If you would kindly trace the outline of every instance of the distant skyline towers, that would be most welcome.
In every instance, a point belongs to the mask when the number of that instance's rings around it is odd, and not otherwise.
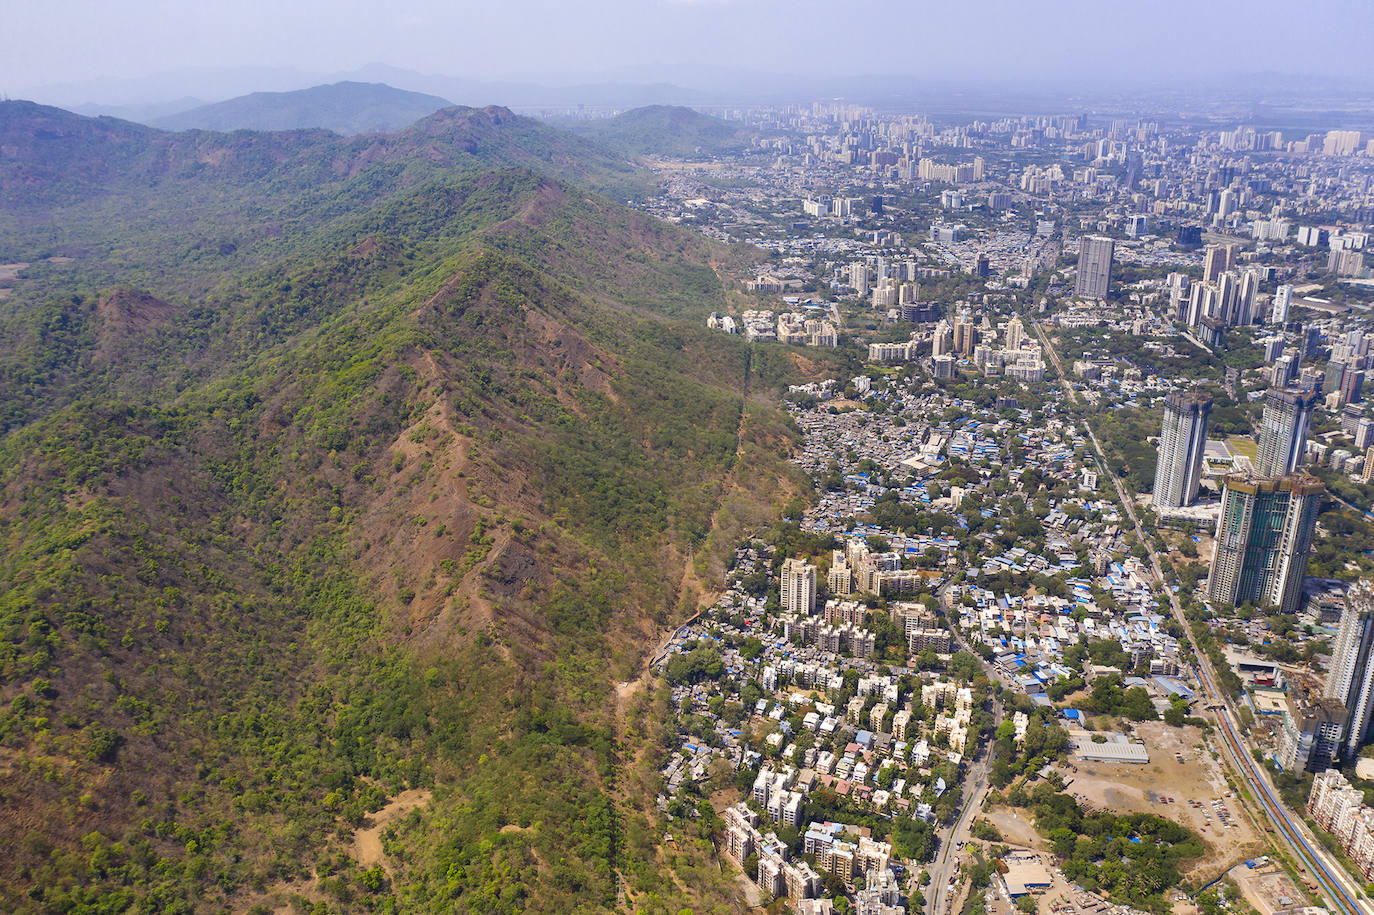
[[[1320,480],[1308,474],[1297,473],[1278,477],[1264,477],[1234,472],[1223,479],[1221,512],[1218,521],[1207,590],[1208,600],[1237,606],[1248,603],[1290,614],[1297,608],[1324,486]]]
[[[868,269],[865,263],[861,262],[850,265],[848,272],[849,285],[861,296],[868,292]]]
[[[1236,318],[1239,307],[1239,278],[1235,273],[1227,272],[1221,275],[1217,283],[1217,313],[1209,316],[1219,319],[1223,324],[1230,326],[1237,324]]]
[[[1204,317],[1214,317],[1216,312],[1217,290],[1216,285],[1200,283],[1193,283],[1190,288],[1189,299],[1184,320],[1190,327],[1197,327]]]
[[[1171,318],[1187,323],[1189,308],[1189,296],[1191,280],[1187,274],[1175,272],[1170,274],[1168,278],[1169,298],[1169,313]]]
[[[1345,759],[1355,756],[1367,738],[1374,709],[1374,664],[1370,654],[1374,646],[1374,581],[1362,580],[1349,590],[1330,658],[1329,672],[1324,697],[1342,702],[1348,712],[1339,756]]]
[[[1234,319],[1232,323],[1243,326],[1253,324],[1258,317],[1256,313],[1256,300],[1260,279],[1259,274],[1252,270],[1247,270],[1241,275],[1237,307],[1234,313]]]
[[[965,356],[972,356],[978,339],[977,331],[971,317],[967,315],[959,315],[956,319],[953,326],[953,346],[955,351]]]
[[[1318,393],[1299,390],[1271,388],[1266,394],[1254,471],[1259,475],[1267,477],[1282,476],[1293,472],[1297,469],[1303,454],[1312,411],[1319,397]]]
[[[1235,250],[1233,245],[1209,245],[1206,249],[1203,276],[1203,283],[1217,283],[1222,275],[1233,268],[1235,261]]]
[[[1111,238],[1100,236],[1083,236],[1080,241],[1080,250],[1075,291],[1075,295],[1088,298],[1105,298],[1108,291],[1114,252],[1114,242]]]
[[[932,333],[932,356],[937,359],[952,352],[954,348],[954,340],[953,327],[946,318],[941,318],[937,323]]]
[[[817,567],[802,559],[790,558],[784,561],[781,572],[780,603],[783,611],[801,616],[810,615],[814,612],[816,600]]]
[[[1226,188],[1221,191],[1218,198],[1215,222],[1221,223],[1229,216],[1237,211],[1239,207],[1239,196],[1233,188]]]
[[[1006,349],[1011,350],[1018,350],[1026,337],[1024,325],[1019,316],[1013,316],[1008,323],[1007,327],[1006,342]]]
[[[1281,284],[1277,288],[1272,301],[1270,323],[1277,325],[1285,324],[1288,320],[1293,289],[1293,284]]]
[[[1156,507],[1184,507],[1196,498],[1200,484],[1213,398],[1203,391],[1173,392],[1166,399],[1153,490],[1153,502]]]

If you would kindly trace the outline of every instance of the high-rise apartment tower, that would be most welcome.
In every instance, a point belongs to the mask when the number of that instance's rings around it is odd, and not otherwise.
[[[1324,485],[1312,475],[1297,473],[1279,477],[1263,477],[1234,472],[1223,479],[1221,511],[1217,527],[1207,590],[1209,601],[1239,605],[1247,603],[1276,609],[1282,613],[1293,613],[1298,606]]]
[[[1265,396],[1265,404],[1261,424],[1255,472],[1261,476],[1281,476],[1294,472],[1298,467],[1304,452],[1311,415],[1318,398],[1316,393],[1307,391],[1270,389]]]
[[[783,611],[801,616],[811,615],[814,611],[816,600],[816,584],[817,570],[815,566],[802,559],[790,558],[784,561],[781,572],[781,584],[780,603]]]
[[[1075,295],[1088,298],[1105,298],[1108,291],[1114,251],[1114,242],[1111,238],[1099,236],[1084,236],[1080,241],[1080,250],[1075,291]]]
[[[1355,756],[1367,739],[1374,710],[1374,640],[1374,581],[1362,580],[1349,590],[1331,656],[1325,698],[1337,700],[1345,705],[1348,715],[1340,752],[1345,759]]]
[[[1153,504],[1157,507],[1181,507],[1190,504],[1197,496],[1201,479],[1207,432],[1213,399],[1210,395],[1196,391],[1170,394],[1166,399],[1153,490]]]

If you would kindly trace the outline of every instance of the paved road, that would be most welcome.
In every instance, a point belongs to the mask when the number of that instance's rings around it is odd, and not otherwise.
[[[1349,502],[1328,488],[1327,495],[1340,504],[1349,509],[1368,518],[1374,518],[1374,512],[1355,505]]]
[[[968,839],[972,821],[981,809],[988,792],[988,783],[992,754],[992,742],[990,738],[980,756],[972,763],[966,775],[960,815],[942,844],[936,861],[927,869],[931,878],[926,912],[930,915],[945,915],[956,895],[948,885],[959,850],[960,844]],[[957,627],[957,617],[951,616],[947,607],[947,624],[961,648],[976,655]],[[1005,681],[999,671],[984,662],[983,668],[991,680]],[[1001,723],[1002,709],[1001,702],[994,699],[994,730]]]
[[[967,840],[972,820],[981,808],[987,793],[991,753],[989,748],[970,769],[966,781],[967,789],[959,817],[943,843],[936,860],[928,869],[931,878],[927,912],[931,915],[944,915],[955,894],[949,886],[955,860],[959,857],[959,844]]]
[[[1145,546],[1155,579],[1168,599],[1174,616],[1182,627],[1197,657],[1200,684],[1208,707],[1216,713],[1228,752],[1225,757],[1240,780],[1251,788],[1264,816],[1272,823],[1279,836],[1319,885],[1321,894],[1335,911],[1347,915],[1374,915],[1374,908],[1367,900],[1359,899],[1359,886],[1345,869],[1310,836],[1300,818],[1287,810],[1274,789],[1266,770],[1254,762],[1251,746],[1235,724],[1238,718],[1226,693],[1222,690],[1210,660],[1193,639],[1192,631],[1178,598],[1164,577],[1159,557],[1136,514],[1133,500],[1105,460],[1105,453],[1085,415],[1083,421],[1101,468],[1111,481],[1141,543]],[[1063,369],[1058,356],[1038,322],[1033,320],[1032,326],[1055,366],[1063,386],[1074,404],[1081,405],[1081,401]],[[1242,794],[1238,799],[1250,807],[1248,800]]]

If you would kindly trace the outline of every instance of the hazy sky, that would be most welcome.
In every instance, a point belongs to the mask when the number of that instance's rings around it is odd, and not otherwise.
[[[685,67],[729,68],[820,76],[903,74],[953,81],[1182,79],[1263,71],[1358,77],[1366,85],[1374,79],[1374,0],[944,0],[853,0],[823,3],[809,0],[349,0],[8,0],[4,14],[4,52],[0,56],[0,91],[19,96],[56,84],[104,84],[187,68],[253,67],[292,68],[312,74],[342,73],[372,62],[449,76],[558,82],[616,78],[681,78]]]

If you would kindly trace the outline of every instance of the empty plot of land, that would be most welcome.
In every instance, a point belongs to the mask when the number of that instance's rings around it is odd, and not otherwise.
[[[1044,844],[1024,811],[1019,811],[1003,806],[995,806],[984,815],[999,831],[1007,844],[1019,847],[1041,849]]]
[[[1253,438],[1236,436],[1232,436],[1227,439],[1227,444],[1232,451],[1243,455],[1254,461],[1258,459],[1258,445]]]
[[[18,274],[30,264],[25,263],[13,263],[11,264],[0,264],[0,301],[10,295],[13,290],[9,287],[18,280]]]
[[[391,821],[413,810],[424,806],[430,801],[431,793],[425,789],[409,789],[398,794],[381,809],[370,815],[364,825],[356,831],[354,837],[353,856],[361,865],[370,866],[379,863],[390,873],[390,866],[385,857],[381,839],[382,832]]]
[[[1240,855],[1259,853],[1263,840],[1242,813],[1239,800],[1227,797],[1230,791],[1222,766],[1204,745],[1198,728],[1173,728],[1158,722],[1138,725],[1137,734],[1149,746],[1150,764],[1073,762],[1062,770],[1070,793],[1089,806],[1119,812],[1140,812],[1160,815],[1195,830],[1210,844],[1211,852],[1192,866],[1192,873],[1210,877],[1234,863]]]
[[[1298,888],[1291,879],[1275,865],[1271,863],[1251,870],[1244,864],[1237,865],[1228,872],[1228,876],[1237,884],[1245,898],[1261,915],[1271,915],[1280,910],[1308,904],[1307,895]]]

